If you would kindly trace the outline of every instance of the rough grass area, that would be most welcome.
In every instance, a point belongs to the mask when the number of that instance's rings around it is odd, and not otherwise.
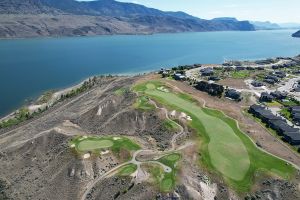
[[[243,71],[234,71],[231,73],[231,77],[235,79],[244,79],[250,77],[250,72],[246,70],[241,70]]]
[[[150,168],[150,173],[154,179],[156,184],[158,185],[160,190],[163,192],[168,192],[172,190],[175,187],[176,183],[176,177],[178,169],[177,162],[181,159],[181,155],[177,153],[173,153],[165,156],[159,159],[158,161],[172,168],[172,171],[169,173],[164,172],[162,168],[160,166],[156,165],[151,165]]]
[[[174,131],[178,129],[178,126],[174,121],[167,119],[163,121],[163,125],[166,129],[170,131]]]
[[[175,109],[186,113],[192,117],[193,121],[189,124],[198,134],[202,141],[201,150],[202,155],[200,159],[203,164],[209,169],[223,176],[226,182],[238,191],[243,192],[250,190],[256,173],[265,172],[271,174],[275,174],[283,178],[289,178],[294,174],[295,169],[284,161],[268,154],[258,149],[248,136],[241,132],[237,125],[236,121],[226,116],[222,113],[218,111],[199,107],[194,101],[189,100],[189,98],[182,98],[182,96],[172,92],[167,93],[157,90],[158,83],[148,82],[138,87],[140,92],[147,95],[163,104],[171,109]]]
[[[47,103],[52,97],[55,92],[55,90],[49,90],[51,91],[46,91],[37,101],[38,105],[39,104]]]
[[[281,107],[282,106],[279,102],[275,101],[271,101],[273,102],[266,102],[265,104],[269,107]]]
[[[137,165],[133,164],[128,164],[121,168],[117,174],[119,176],[129,176],[134,173],[137,169]]]
[[[140,96],[142,97],[138,97],[138,98],[134,105],[135,108],[138,109],[145,111],[147,111],[155,109],[155,106],[149,103],[149,99],[145,96]]]
[[[128,92],[129,92],[129,88],[120,88],[118,89],[113,93],[119,96],[121,96]]]
[[[288,108],[283,108],[280,110],[280,114],[287,119],[291,121],[293,120],[292,117],[292,115]]]
[[[93,152],[98,153],[101,151],[109,149],[116,153],[118,153],[123,149],[130,151],[134,151],[140,149],[140,146],[129,139],[124,137],[110,137],[104,136],[106,137],[88,136],[82,136],[74,138],[70,141],[70,147],[74,147],[78,153],[84,153],[89,151]]]

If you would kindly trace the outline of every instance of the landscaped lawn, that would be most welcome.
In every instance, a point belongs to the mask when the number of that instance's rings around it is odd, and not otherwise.
[[[281,107],[282,106],[279,102],[275,101],[271,101],[273,102],[266,102],[265,104],[269,107]]]
[[[246,78],[250,76],[250,72],[246,70],[241,70],[243,71],[233,71],[231,74],[232,78],[238,79],[242,79]]]
[[[201,150],[202,155],[201,158],[202,163],[212,170],[223,176],[226,181],[237,190],[242,192],[249,190],[252,184],[255,173],[265,171],[278,175],[284,178],[289,178],[295,171],[295,169],[284,161],[270,155],[258,149],[254,143],[243,133],[238,129],[237,122],[218,111],[205,108],[202,108],[189,98],[184,97],[181,95],[171,92],[162,92],[156,89],[157,87],[161,86],[161,83],[155,82],[149,82],[138,86],[136,91],[143,93],[158,101],[168,107],[185,113],[192,117],[192,122],[190,122],[190,126],[198,133],[202,141]]]

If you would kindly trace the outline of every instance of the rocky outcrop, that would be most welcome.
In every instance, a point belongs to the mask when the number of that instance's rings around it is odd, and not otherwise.
[[[86,2],[81,2],[73,0],[0,0],[0,38],[7,38],[30,37],[39,37],[48,36],[52,37],[65,36],[105,35],[110,34],[145,34],[173,32],[188,32],[211,31],[221,31],[234,30],[249,31],[254,30],[254,26],[247,21],[229,20],[204,20],[187,14],[183,12],[166,12],[131,3],[123,3],[112,0],[102,0]]]
[[[295,37],[300,37],[300,30],[298,31],[291,36]]]

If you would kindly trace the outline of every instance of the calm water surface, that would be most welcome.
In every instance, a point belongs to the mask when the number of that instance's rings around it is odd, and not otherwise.
[[[289,37],[296,30],[282,30],[278,31],[236,32],[218,32],[196,33],[168,34],[161,34],[146,36],[108,36],[73,38],[26,39],[20,40],[0,40],[0,115],[6,114],[24,104],[25,99],[36,97],[45,91],[51,89],[55,89],[66,87],[76,83],[85,78],[92,75],[103,74],[131,74],[156,70],[162,67],[169,67],[183,64],[206,63],[220,63],[227,59],[255,59],[279,56],[292,56],[300,54],[300,39]]]

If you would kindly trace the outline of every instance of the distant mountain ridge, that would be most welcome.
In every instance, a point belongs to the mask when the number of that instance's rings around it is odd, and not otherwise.
[[[80,2],[73,0],[0,0],[0,38],[21,37],[56,36],[90,35],[113,34],[146,34],[170,32],[188,32],[211,31],[225,31],[230,30],[247,31],[251,31],[255,30],[254,26],[247,21],[239,21],[233,18],[221,18],[210,20],[206,20],[195,17],[183,12],[165,12],[157,9],[145,7],[145,6],[132,3],[124,3],[111,0],[100,0],[96,1]]]
[[[253,24],[256,30],[272,30],[281,29],[283,28],[279,25],[278,24],[267,21],[263,22],[257,21],[250,21],[251,24]]]
[[[291,36],[295,37],[299,37],[300,39],[300,30],[298,31]]]

